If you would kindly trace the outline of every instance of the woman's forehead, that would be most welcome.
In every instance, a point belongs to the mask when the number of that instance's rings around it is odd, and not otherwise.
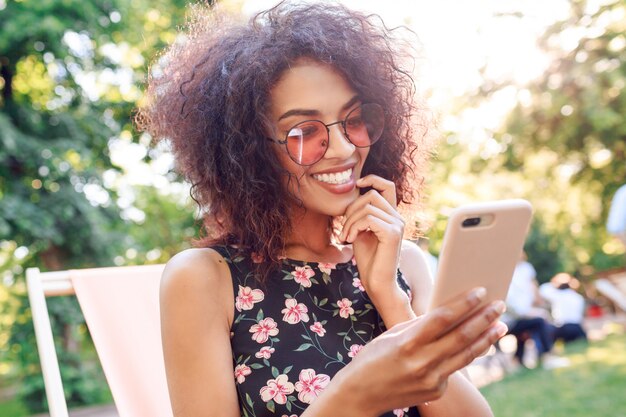
[[[323,117],[327,112],[329,117],[334,117],[337,112],[357,94],[343,74],[330,65],[308,60],[298,62],[285,71],[270,92],[272,118],[276,121],[285,113],[295,109],[308,110],[317,110]]]

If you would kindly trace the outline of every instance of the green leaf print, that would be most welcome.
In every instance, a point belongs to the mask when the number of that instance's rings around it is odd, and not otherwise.
[[[308,349],[313,346],[311,343],[303,343],[294,351],[303,351]]]
[[[288,374],[293,367],[292,365],[291,365],[287,367],[283,370],[283,374]]]
[[[272,376],[275,378],[279,378],[277,377],[280,375],[278,369],[276,367],[272,366],[271,369]]]
[[[259,310],[256,317],[256,321],[258,322],[262,320],[263,320],[264,316],[263,310],[261,309],[259,309]]]
[[[273,400],[270,400],[266,405],[267,409],[273,413],[275,412],[275,404]]]
[[[324,306],[326,303],[327,305],[328,299],[329,298],[325,298],[323,299],[319,302],[319,306]]]
[[[255,369],[259,369],[264,368],[262,367],[264,366],[259,363],[254,363],[250,365],[250,368]]]

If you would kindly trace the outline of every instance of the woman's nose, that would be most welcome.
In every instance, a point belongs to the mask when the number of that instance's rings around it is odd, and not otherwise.
[[[337,124],[329,127],[329,146],[325,155],[325,158],[335,158],[342,159],[351,156],[354,152],[356,147],[348,140],[341,124]]]

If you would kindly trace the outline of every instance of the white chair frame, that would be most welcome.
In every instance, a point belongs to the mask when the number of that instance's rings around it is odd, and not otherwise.
[[[47,305],[46,297],[75,295],[69,271],[49,272],[42,273],[38,268],[29,268],[26,272],[26,278],[33,322],[41,364],[49,410],[51,417],[69,417],[59,366]]]

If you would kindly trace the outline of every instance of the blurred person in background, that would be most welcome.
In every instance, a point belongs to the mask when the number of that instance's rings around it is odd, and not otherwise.
[[[536,271],[532,264],[528,262],[526,254],[523,252],[515,268],[511,284],[506,299],[507,310],[503,316],[503,320],[509,328],[509,334],[516,336],[517,346],[514,358],[521,367],[528,367],[524,361],[526,341],[531,337],[537,349],[538,359],[545,367],[555,367],[557,359],[550,355],[553,344],[553,339],[551,326],[547,320],[549,316],[547,310],[537,307],[541,303],[536,278]]]
[[[624,184],[615,193],[611,203],[606,226],[608,232],[619,239],[626,246],[626,184]]]
[[[587,340],[587,335],[582,325],[584,317],[585,307],[585,298],[575,290],[579,286],[579,282],[569,274],[565,273],[559,273],[552,278],[550,282],[542,284],[539,288],[540,295],[549,303],[554,326],[554,339],[569,342],[580,339]]]

